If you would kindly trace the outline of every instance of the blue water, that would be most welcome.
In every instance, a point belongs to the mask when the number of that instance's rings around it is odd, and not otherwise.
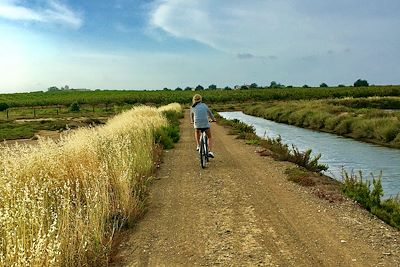
[[[227,119],[237,119],[247,124],[254,126],[257,135],[261,137],[264,136],[274,138],[281,135],[282,142],[289,145],[294,144],[301,152],[311,148],[314,155],[321,153],[320,163],[327,164],[329,168],[326,174],[338,180],[342,179],[341,173],[343,168],[348,172],[355,172],[362,171],[363,175],[366,179],[372,179],[371,172],[375,177],[379,177],[380,171],[382,171],[382,185],[385,193],[385,197],[396,196],[400,191],[400,150],[380,146],[361,142],[351,139],[332,134],[314,131],[280,123],[248,115],[241,112],[221,112],[218,114]]]

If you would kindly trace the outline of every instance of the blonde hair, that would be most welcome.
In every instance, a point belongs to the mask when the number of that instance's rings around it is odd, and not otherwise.
[[[203,101],[202,100],[202,96],[198,94],[196,94],[194,95],[192,100],[193,104],[199,102]]]

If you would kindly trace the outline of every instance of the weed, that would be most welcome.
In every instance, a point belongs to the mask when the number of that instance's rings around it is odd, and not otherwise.
[[[311,178],[309,173],[306,169],[297,167],[293,168],[290,168],[285,170],[285,174],[289,175],[288,176],[288,180],[294,182],[303,186],[313,186],[316,184],[314,180]]]
[[[361,171],[360,171],[358,176],[352,173],[350,175],[345,171],[343,171],[343,181],[342,190],[344,194],[358,202],[360,205],[390,225],[399,229],[400,229],[400,203],[398,198],[392,198],[382,201],[380,200],[383,195],[383,191],[381,183],[382,172],[376,180],[374,176],[372,180],[373,189],[371,191],[371,183],[368,179],[364,181]]]

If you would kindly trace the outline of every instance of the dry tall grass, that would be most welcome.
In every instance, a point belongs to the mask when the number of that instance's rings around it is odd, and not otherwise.
[[[103,265],[107,263],[107,256],[110,249],[113,233],[122,222],[138,212],[140,203],[136,192],[141,190],[139,186],[153,167],[154,130],[168,123],[157,108],[138,107],[112,118],[104,127],[80,129],[65,137],[57,143],[50,140],[41,140],[38,145],[7,147],[0,149],[0,266],[82,266]],[[159,109],[180,109],[176,105]]]

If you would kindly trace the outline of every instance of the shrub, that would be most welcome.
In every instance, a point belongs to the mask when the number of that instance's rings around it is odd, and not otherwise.
[[[69,111],[74,112],[79,112],[80,110],[80,106],[78,102],[73,102],[69,107]]]
[[[358,202],[359,204],[365,208],[370,211],[371,207],[370,202],[371,204],[370,195],[370,181],[364,181],[363,178],[362,172],[360,171],[358,176],[354,174],[353,173],[349,175],[347,172],[343,171],[342,175],[344,178],[342,189],[342,190],[344,194]]]
[[[9,107],[10,106],[6,103],[0,103],[0,111],[4,111],[8,109]]]
[[[371,184],[370,181],[363,181],[362,174],[363,173],[359,172],[359,176],[352,174],[350,175],[346,172],[344,170],[342,175],[344,179],[342,186],[342,190],[344,194],[358,202],[360,205],[390,225],[399,229],[400,229],[400,203],[399,198],[391,198],[381,201],[381,197],[383,196],[383,191],[381,183],[382,172],[376,180],[374,176],[372,182],[373,186],[372,192],[370,188]]]
[[[312,150],[310,149],[304,152],[300,152],[296,146],[292,145],[292,150],[289,157],[289,161],[293,162],[298,165],[304,167],[308,170],[316,172],[326,171],[329,167],[327,165],[319,164],[318,162],[319,158],[320,160],[321,154],[318,154],[316,157],[312,158],[311,157]]]
[[[164,126],[156,130],[155,135],[155,142],[162,145],[164,149],[170,149],[174,147],[174,143],[178,142],[180,138],[179,123],[179,119],[183,117],[180,105],[175,107],[169,106],[168,105],[158,110],[162,111],[165,107],[167,108],[163,113],[166,118],[167,118],[168,122],[168,126]],[[174,110],[168,110],[168,108],[172,109]]]
[[[165,126],[158,129],[156,130],[155,135],[155,141],[157,144],[161,144],[164,149],[170,149],[174,147],[174,140],[179,140],[179,128],[177,132],[175,127],[171,126]]]

